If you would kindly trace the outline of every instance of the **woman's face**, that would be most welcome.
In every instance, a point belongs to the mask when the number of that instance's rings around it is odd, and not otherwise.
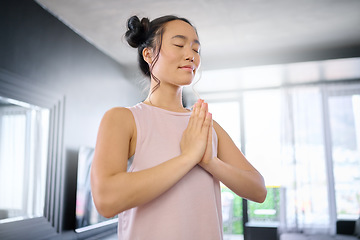
[[[200,64],[200,57],[199,53],[200,49],[200,43],[194,28],[186,22],[179,20],[175,20],[167,23],[165,26],[165,30],[163,34],[161,50],[160,49],[159,57],[152,70],[153,75],[159,79],[162,84],[166,83],[177,86],[190,85]]]

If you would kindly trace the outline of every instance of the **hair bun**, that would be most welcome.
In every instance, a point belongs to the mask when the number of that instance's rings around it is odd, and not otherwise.
[[[128,29],[125,35],[127,41],[130,46],[136,48],[140,45],[146,41],[147,34],[149,30],[149,27],[150,23],[148,18],[143,18],[140,22],[140,19],[136,16],[131,16],[133,17],[129,18],[127,23]]]

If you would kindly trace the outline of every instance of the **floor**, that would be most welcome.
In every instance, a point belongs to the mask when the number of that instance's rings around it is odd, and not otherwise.
[[[224,235],[224,240],[243,240],[244,239],[243,235]]]
[[[113,234],[107,237],[103,238],[103,240],[118,240],[117,235],[118,234]]]
[[[224,239],[222,240],[242,240],[244,239],[243,236],[244,235],[224,235]],[[104,240],[118,240],[117,238],[117,234],[112,234],[114,235],[111,235],[105,238],[102,239]]]

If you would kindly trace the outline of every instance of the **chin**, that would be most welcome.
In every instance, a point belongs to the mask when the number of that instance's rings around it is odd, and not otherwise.
[[[190,79],[181,81],[181,85],[180,83],[181,86],[186,86],[190,85],[193,81],[193,78]]]
[[[181,76],[181,77],[179,76],[175,79],[172,81],[172,84],[179,86],[185,86],[189,85],[193,82],[194,78],[194,77],[189,75],[187,76]]]

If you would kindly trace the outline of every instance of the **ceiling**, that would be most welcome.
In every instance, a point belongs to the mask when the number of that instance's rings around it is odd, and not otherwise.
[[[41,5],[89,42],[124,66],[125,75],[130,78],[139,78],[136,50],[128,46],[124,39],[127,19],[133,15],[153,19],[163,15],[172,14],[187,18],[196,26],[202,46],[202,70],[226,69],[250,66],[321,60],[326,59],[360,56],[360,0],[304,0],[300,1],[290,0],[185,0],[156,0],[152,1],[140,0],[125,1],[125,0],[35,0]],[[232,89],[233,85],[229,84],[228,89]],[[210,82],[202,83],[209,86]]]

